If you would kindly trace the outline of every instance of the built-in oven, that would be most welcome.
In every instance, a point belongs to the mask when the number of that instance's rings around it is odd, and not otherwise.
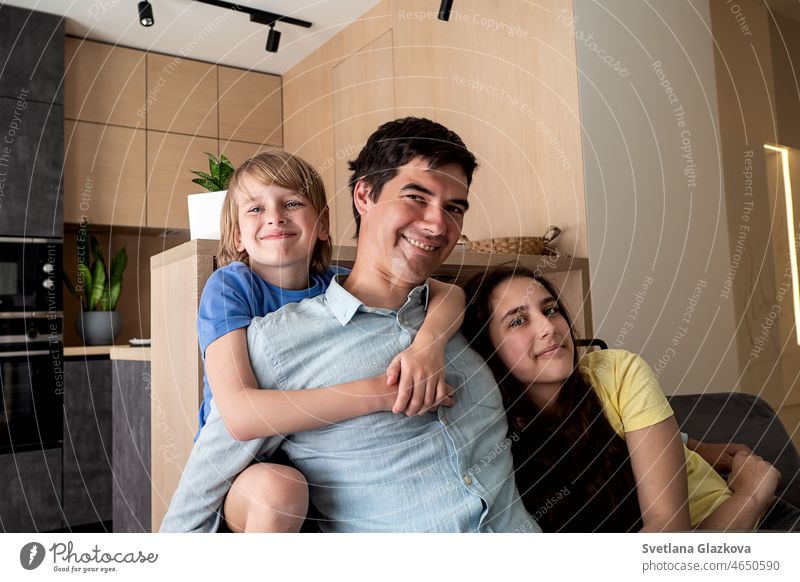
[[[62,311],[62,244],[61,240],[42,238],[0,237],[0,314],[15,313],[33,318],[38,314],[45,315]]]
[[[61,447],[63,438],[63,395],[64,385],[62,327],[62,318],[5,318],[0,318],[0,440],[0,454],[47,448]]]
[[[62,241],[43,238],[0,237],[0,454],[47,448],[60,447],[63,439],[63,382]]]

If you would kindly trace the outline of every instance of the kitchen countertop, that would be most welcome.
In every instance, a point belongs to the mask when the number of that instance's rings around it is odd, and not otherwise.
[[[151,357],[151,352],[150,347],[131,347],[127,345],[110,345],[106,346],[73,346],[64,348],[64,358],[75,357],[100,356],[108,356],[113,360],[126,360],[149,361]]]

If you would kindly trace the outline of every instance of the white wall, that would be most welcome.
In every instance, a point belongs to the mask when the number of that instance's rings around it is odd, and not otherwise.
[[[730,254],[720,154],[716,86],[708,0],[631,2],[624,0],[574,0],[580,96],[595,334],[611,345],[641,353],[658,374],[665,393],[734,390],[738,377],[733,300],[724,297]]]

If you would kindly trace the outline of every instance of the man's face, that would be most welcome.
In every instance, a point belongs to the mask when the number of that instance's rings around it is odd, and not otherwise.
[[[357,184],[355,191],[356,206],[362,216],[358,245],[359,255],[366,253],[370,263],[398,283],[417,285],[426,280],[431,274],[451,253],[460,236],[464,215],[468,207],[466,177],[460,165],[452,164],[431,170],[426,159],[418,157],[398,169],[398,174],[384,185],[377,201],[368,200],[369,187],[362,181]]]

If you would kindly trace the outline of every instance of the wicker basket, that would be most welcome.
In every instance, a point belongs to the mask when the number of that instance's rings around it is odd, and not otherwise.
[[[544,236],[540,237],[502,237],[473,241],[469,240],[466,235],[462,235],[461,239],[465,244],[467,250],[474,252],[504,254],[547,255],[558,255],[558,251],[549,246],[562,232],[557,226],[550,226]]]

